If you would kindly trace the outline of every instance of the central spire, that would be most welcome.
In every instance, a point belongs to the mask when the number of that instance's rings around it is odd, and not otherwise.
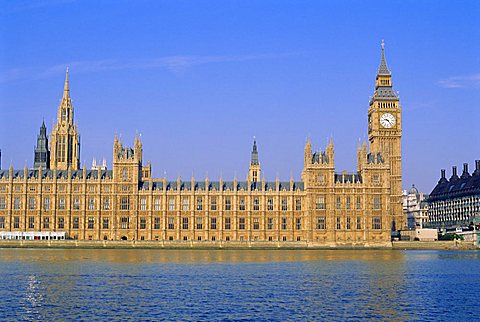
[[[249,169],[249,173],[247,179],[249,181],[255,183],[259,181],[261,172],[260,165],[258,157],[258,153],[256,141],[256,139],[254,136],[253,148],[252,148],[250,165]]]
[[[46,135],[46,127],[44,121],[44,119],[42,119],[42,124],[40,130],[40,134],[42,135]]]
[[[257,165],[259,164],[258,157],[258,151],[257,149],[256,140],[254,136],[253,149],[252,147],[251,160],[251,165]]]
[[[68,96],[69,94],[69,86],[68,75],[69,69],[67,66],[66,71],[66,73],[64,87],[64,96]]]
[[[66,67],[64,87],[64,90],[62,98],[58,108],[57,122],[52,131],[51,135],[52,139],[51,144],[52,150],[50,164],[50,168],[64,171],[68,169],[77,170],[80,168],[80,139],[77,128],[74,122],[74,111],[69,91],[69,71]]]

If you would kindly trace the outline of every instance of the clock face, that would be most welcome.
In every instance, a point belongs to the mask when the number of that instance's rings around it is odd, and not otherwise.
[[[396,121],[394,116],[392,114],[388,113],[384,113],[380,118],[380,122],[383,127],[386,128],[391,128],[395,125]]]

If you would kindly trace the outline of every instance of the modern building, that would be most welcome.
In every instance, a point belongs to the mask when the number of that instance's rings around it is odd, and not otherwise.
[[[407,220],[408,229],[422,229],[425,223],[428,222],[428,204],[426,201],[427,196],[423,192],[419,192],[415,185],[412,185],[412,187],[409,191],[405,190],[403,192],[403,208],[404,214]]]
[[[458,177],[456,165],[452,169],[452,175],[448,180],[446,177],[445,169],[441,169],[441,177],[437,184],[428,197],[428,214],[429,220],[428,227],[442,229],[463,228],[472,227],[480,218],[480,160],[475,160],[475,170],[471,175],[468,170],[468,163],[464,163],[462,176]]]
[[[368,147],[366,141],[357,148],[357,169],[354,173],[336,172],[334,146],[331,140],[323,151],[313,151],[309,138],[304,148],[304,165],[300,181],[267,181],[261,177],[261,167],[257,142],[254,141],[246,180],[212,181],[208,178],[184,180],[180,178],[171,181],[166,178],[152,178],[151,165],[143,162],[143,147],[141,139],[137,134],[132,148],[126,146],[116,136],[113,145],[113,164],[111,170],[97,166],[93,169],[80,168],[80,135],[75,124],[67,71],[62,100],[58,109],[57,122],[50,136],[49,147],[44,124],[41,129],[36,151],[34,169],[0,170],[0,231],[13,232],[65,232],[68,237],[78,239],[105,240],[242,241],[305,241],[323,243],[389,243],[392,231],[403,228],[406,223],[402,209],[401,149],[402,122],[400,101],[392,86],[392,78],[386,62],[382,43],[381,61],[376,77],[375,89],[368,108]]]

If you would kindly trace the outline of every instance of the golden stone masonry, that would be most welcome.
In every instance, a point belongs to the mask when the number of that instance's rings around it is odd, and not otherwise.
[[[334,145],[331,140],[323,151],[314,152],[309,138],[304,149],[304,166],[300,181],[268,182],[261,178],[261,171],[256,142],[254,141],[247,181],[212,181],[208,179],[183,181],[179,178],[175,181],[151,178],[151,165],[142,163],[142,143],[137,134],[132,148],[124,146],[122,141],[115,137],[113,145],[113,169],[108,171],[105,166],[96,166],[89,170],[80,167],[80,136],[74,121],[74,111],[71,103],[67,68],[63,97],[58,110],[57,122],[50,135],[50,143],[43,123],[38,139],[34,169],[14,170],[12,166],[7,170],[0,170],[0,232],[65,232],[67,237],[82,240],[150,240],[177,241],[252,241],[372,244],[390,242],[392,231],[402,229],[406,222],[402,210],[401,142],[402,130],[401,105],[392,87],[391,74],[387,66],[382,42],[381,61],[376,78],[375,90],[368,109],[368,143],[359,144],[357,155],[357,171],[353,173],[335,173]]]

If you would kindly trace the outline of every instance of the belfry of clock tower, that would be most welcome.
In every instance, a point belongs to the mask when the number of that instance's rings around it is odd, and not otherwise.
[[[370,101],[370,105],[368,111],[368,136],[371,150],[380,153],[385,156],[390,164],[390,170],[391,178],[390,182],[391,190],[391,202],[392,228],[398,229],[402,229],[405,224],[402,207],[402,182],[401,149],[402,123],[401,107],[398,95],[393,90],[391,73],[388,67],[385,56],[385,46],[382,40],[382,48],[380,65],[376,77],[375,91]]]

